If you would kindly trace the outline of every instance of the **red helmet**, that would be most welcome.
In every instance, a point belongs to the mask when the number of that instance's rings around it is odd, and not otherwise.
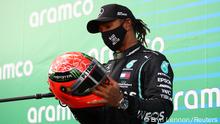
[[[99,106],[103,106],[103,104],[99,104],[93,105],[87,103],[94,100],[101,100],[102,98],[92,93],[91,94],[91,89],[98,84],[104,80],[106,76],[106,71],[98,61],[97,61],[93,58],[83,53],[79,52],[69,52],[64,54],[57,57],[52,63],[49,70],[48,81],[50,86],[49,87],[50,89],[58,100],[59,100],[64,104],[72,108],[83,108]]]

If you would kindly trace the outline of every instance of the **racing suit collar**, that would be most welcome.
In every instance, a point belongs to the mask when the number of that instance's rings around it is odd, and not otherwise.
[[[114,59],[120,59],[124,57],[127,57],[133,54],[138,51],[141,47],[142,46],[140,42],[137,43],[131,47],[122,52],[117,52],[119,51],[114,52],[113,55]]]

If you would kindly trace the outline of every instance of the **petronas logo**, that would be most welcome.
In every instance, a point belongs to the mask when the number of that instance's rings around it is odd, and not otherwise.
[[[161,69],[166,75],[168,72],[168,67],[169,63],[165,61],[163,61],[161,65]]]
[[[130,68],[133,67],[134,63],[138,60],[133,60],[129,62],[126,66],[126,68]]]

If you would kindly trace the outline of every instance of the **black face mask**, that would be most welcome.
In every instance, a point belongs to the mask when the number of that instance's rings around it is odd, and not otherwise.
[[[109,31],[103,32],[101,32],[103,40],[106,45],[107,46],[113,51],[114,51],[118,50],[121,46],[125,37],[126,31],[121,24],[120,26],[115,29]]]

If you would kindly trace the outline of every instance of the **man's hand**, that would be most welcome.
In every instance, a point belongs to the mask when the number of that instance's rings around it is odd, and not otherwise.
[[[94,88],[93,93],[97,95],[98,96],[102,97],[103,99],[98,101],[96,100],[89,102],[87,103],[90,104],[104,104],[109,105],[115,107],[117,107],[119,105],[119,101],[123,98],[123,93],[120,92],[120,88],[117,82],[110,77],[109,76],[107,77],[108,79],[106,83],[102,83],[98,85],[98,86]]]

